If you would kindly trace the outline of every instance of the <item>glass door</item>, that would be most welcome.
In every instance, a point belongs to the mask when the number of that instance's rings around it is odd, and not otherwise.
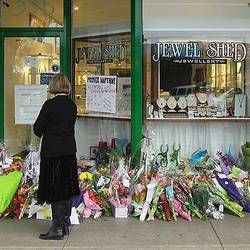
[[[47,93],[47,85],[51,77],[56,73],[60,71],[60,37],[4,37],[4,139],[6,140],[8,147],[8,153],[12,155],[20,152],[26,148],[29,144],[40,144],[38,139],[33,133],[33,129],[32,125],[34,121],[34,117],[39,113],[39,106],[44,99],[50,98]]]

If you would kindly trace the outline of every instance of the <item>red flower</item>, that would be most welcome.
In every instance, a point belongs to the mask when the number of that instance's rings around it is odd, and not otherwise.
[[[99,198],[98,200],[97,198],[97,205],[101,206],[99,207],[104,207],[104,199],[103,198]]]
[[[89,190],[88,192],[89,196],[89,197],[92,201],[96,203],[96,198],[93,192]]]

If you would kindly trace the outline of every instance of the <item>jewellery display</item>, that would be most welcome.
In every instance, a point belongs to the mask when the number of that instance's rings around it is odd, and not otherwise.
[[[207,93],[196,93],[196,96],[199,102],[202,103],[206,103],[207,101]]]
[[[217,106],[217,112],[216,116],[219,117],[226,117],[227,115],[226,100],[226,98],[222,98],[224,99],[216,99],[215,105]]]
[[[151,103],[148,107],[148,116],[149,118],[153,118],[154,117],[153,114],[154,107]]]
[[[167,105],[170,110],[168,111],[173,112],[177,112],[173,109],[175,109],[177,105],[177,102],[175,98],[176,97],[170,96],[167,101]]]
[[[157,99],[156,102],[159,108],[158,114],[159,116],[159,118],[164,118],[163,115],[163,109],[166,105],[167,103],[165,99],[161,97]]]
[[[215,106],[215,96],[212,94],[208,94],[207,100],[208,106],[213,107]]]
[[[153,114],[154,114],[154,118],[159,118],[158,111],[154,111]]]
[[[187,101],[185,97],[180,97],[177,102],[178,106],[181,110],[179,111],[183,111],[182,112],[186,110],[184,110],[187,106]]]
[[[233,116],[238,117],[246,117],[246,94],[234,94],[234,100],[233,105],[229,98],[232,97],[227,97],[225,93],[221,94],[216,93],[219,96],[215,96],[215,93],[201,93],[191,94],[187,96],[169,96],[167,100],[161,97],[156,100],[156,107],[152,105],[148,107],[148,117],[151,118],[201,118],[212,117],[216,118]],[[230,108],[233,110],[230,116]],[[157,111],[153,111],[155,107]]]
[[[195,94],[189,94],[186,99],[187,99],[187,106],[190,107],[196,107],[197,105],[197,96],[196,98]]]
[[[237,117],[245,117],[246,113],[246,95],[244,94],[236,94],[235,97],[235,108],[234,115]]]
[[[156,102],[159,108],[162,109],[166,106],[167,103],[165,99],[161,97],[157,99]]]

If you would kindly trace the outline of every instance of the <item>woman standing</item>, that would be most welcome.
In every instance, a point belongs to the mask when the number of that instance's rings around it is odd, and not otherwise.
[[[37,136],[42,137],[40,171],[38,192],[37,196],[39,200],[51,203],[52,213],[52,226],[48,233],[39,235],[40,239],[50,240],[52,239],[59,240],[69,233],[68,229],[72,203],[72,197],[80,193],[77,173],[76,158],[76,147],[74,127],[76,119],[77,108],[74,102],[69,97],[70,89],[70,84],[66,76],[60,73],[55,75],[49,85],[49,92],[55,95],[55,97],[46,101],[43,106],[34,124],[34,132]]]

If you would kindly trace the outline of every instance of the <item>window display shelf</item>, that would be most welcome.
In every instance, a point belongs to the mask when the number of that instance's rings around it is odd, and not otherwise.
[[[208,122],[232,122],[232,123],[236,122],[243,123],[241,122],[250,123],[250,117],[246,118],[239,118],[233,117],[231,118],[160,118],[147,118],[147,121],[158,122],[196,122],[194,123],[201,122],[203,123]]]
[[[126,116],[120,116],[112,114],[79,114],[78,113],[77,118],[85,118],[94,119],[111,120],[126,121],[130,121],[131,120],[130,117]]]

